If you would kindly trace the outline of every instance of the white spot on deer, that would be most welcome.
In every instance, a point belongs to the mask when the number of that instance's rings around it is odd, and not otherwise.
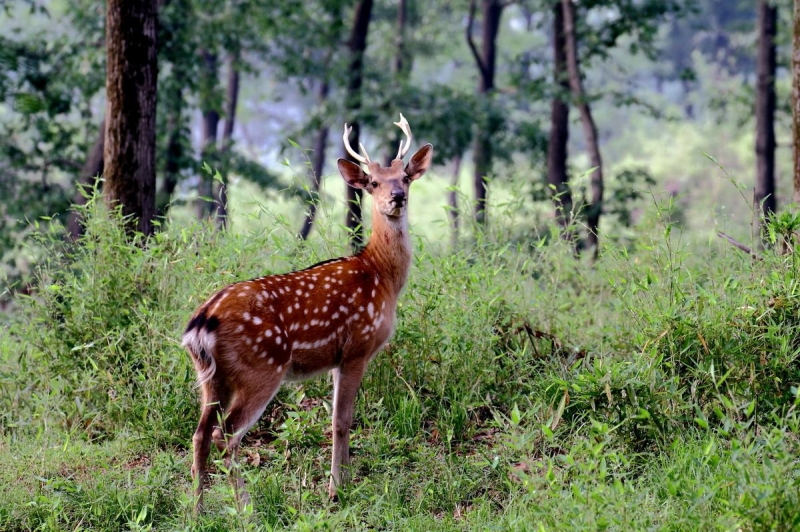
[[[294,292],[298,295],[302,295],[303,293],[304,292],[300,289],[298,289]]]
[[[348,312],[348,308],[342,305],[339,306],[339,311],[340,311],[345,314],[349,313]]]
[[[277,345],[281,345],[282,341],[282,338],[279,336],[277,336],[275,341]]]
[[[376,295],[376,291],[374,288],[371,292],[371,297],[373,297],[373,299]]]
[[[357,288],[357,293],[360,293],[358,294],[362,293],[362,288],[360,287]]]
[[[277,368],[277,372],[281,372],[282,370],[282,365],[278,365]]]
[[[245,340],[245,341],[248,346],[253,344],[251,343],[253,343],[251,338],[247,337]]]
[[[339,312],[335,312],[331,315],[331,319],[334,320],[336,320],[339,316],[340,315]]]
[[[332,279],[328,276],[327,276],[322,280],[326,281],[330,281]]]
[[[299,306],[299,302],[297,302],[294,304],[294,308],[297,309],[299,309],[300,305]]]
[[[244,322],[245,321],[250,321],[251,317],[250,313],[249,312],[245,312],[243,315]]]
[[[258,347],[257,345],[253,345],[252,350],[254,353],[258,351]]]
[[[310,294],[308,293],[310,292],[305,292],[305,294],[304,294],[306,298],[308,298]]]
[[[325,313],[328,311],[328,306],[326,305],[325,304],[322,308],[322,312]]]
[[[264,332],[264,337],[268,338],[272,336],[273,334],[272,330],[268,329]]]
[[[381,310],[384,310],[386,305],[386,301],[382,301],[381,306]]]
[[[244,325],[240,324],[236,327],[235,332],[238,333],[239,333],[243,331],[244,329]]]
[[[304,330],[304,331],[309,329],[309,324],[304,324],[302,329]]]
[[[368,325],[363,328],[362,333],[366,334],[372,331],[372,327]]]
[[[377,286],[379,283],[379,277],[377,274],[374,279],[374,284]]]
[[[280,334],[281,332],[280,328],[278,326],[274,326],[274,328],[273,328],[276,334]]]
[[[374,314],[374,306],[372,302],[370,302],[367,307],[367,310],[370,317],[372,317]]]
[[[272,295],[268,292],[266,291],[262,291],[261,294],[263,297],[268,299],[271,298]]]
[[[316,314],[319,312],[319,309],[315,307],[313,310],[313,313]]]
[[[263,323],[263,321],[260,317],[256,316],[252,318],[252,320],[255,325],[259,325]]]
[[[313,283],[309,283],[309,289],[314,289],[315,285]]]
[[[299,286],[305,286],[305,282],[301,280],[299,284],[301,285]]]
[[[315,326],[320,322],[316,319],[312,319],[310,322],[310,323],[311,326]]]
[[[289,328],[289,331],[296,331],[299,327],[299,323],[297,322],[293,323],[292,323]]]

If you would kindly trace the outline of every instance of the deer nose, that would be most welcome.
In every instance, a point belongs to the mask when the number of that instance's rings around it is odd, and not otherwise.
[[[404,202],[405,198],[405,192],[401,190],[396,190],[392,192],[392,201],[396,204],[400,205]]]

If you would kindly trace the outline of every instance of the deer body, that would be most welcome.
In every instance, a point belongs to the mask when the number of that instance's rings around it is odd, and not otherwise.
[[[358,165],[342,159],[338,161],[340,171],[349,185],[367,190],[373,197],[373,231],[367,247],[356,255],[323,262],[303,270],[236,283],[222,289],[201,305],[193,315],[183,336],[183,342],[193,359],[201,392],[201,417],[193,439],[194,455],[192,473],[196,483],[197,507],[201,505],[206,463],[212,441],[223,452],[240,503],[246,504],[249,499],[240,476],[229,466],[236,457],[239,444],[246,431],[257,421],[284,381],[307,379],[328,371],[333,374],[333,450],[329,496],[334,497],[349,464],[349,435],[355,397],[368,363],[388,340],[393,332],[397,300],[406,281],[412,256],[407,223],[407,196],[409,183],[424,174],[433,155],[430,145],[423,146],[403,167],[401,149],[390,167],[382,168],[364,155],[370,173],[366,173]],[[410,136],[401,114],[401,128]]]

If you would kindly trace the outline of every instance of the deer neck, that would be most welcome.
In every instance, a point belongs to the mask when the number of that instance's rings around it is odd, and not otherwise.
[[[382,278],[399,293],[406,281],[412,257],[411,245],[408,231],[407,210],[398,219],[389,219],[377,210],[373,204],[372,214],[373,228],[371,236],[367,245],[360,256],[375,265]]]

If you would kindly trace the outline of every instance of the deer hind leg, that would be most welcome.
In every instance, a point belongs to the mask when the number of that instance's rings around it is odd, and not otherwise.
[[[349,442],[350,430],[352,423],[355,398],[366,368],[366,361],[347,367],[336,368],[332,371],[334,387],[333,408],[333,443],[331,473],[329,488],[329,498],[336,500],[337,496],[337,488],[349,481],[349,467],[350,463],[349,450]]]
[[[238,389],[227,412],[224,424],[226,433],[217,435],[215,430],[215,439],[218,447],[223,447],[225,451],[225,466],[229,473],[230,479],[239,508],[242,509],[250,502],[250,498],[244,486],[244,481],[240,472],[238,459],[240,443],[247,431],[256,423],[263,413],[266,407],[275,396],[281,384],[283,372],[275,373],[260,381],[254,380]]]
[[[201,416],[195,433],[193,437],[193,462],[191,470],[193,481],[195,485],[195,513],[201,510],[204,485],[207,475],[206,465],[209,454],[215,424],[220,416],[227,400],[226,396],[218,392],[213,381],[203,384],[202,389]]]

